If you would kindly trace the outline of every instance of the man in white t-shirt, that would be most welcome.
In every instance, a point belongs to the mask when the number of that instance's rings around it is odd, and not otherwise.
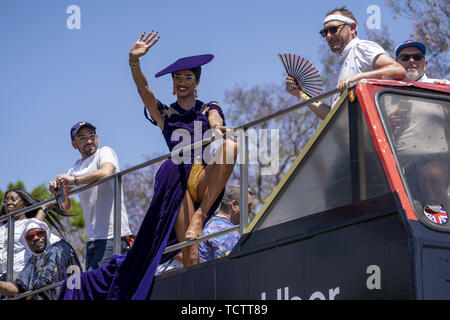
[[[114,184],[112,180],[78,193],[86,224],[86,232],[88,239],[86,250],[86,270],[95,269],[104,264],[108,263],[113,254],[114,198]],[[57,176],[55,181],[50,181],[49,190],[54,193],[59,187],[62,182],[66,182],[69,188],[81,185],[87,185],[120,171],[118,159],[113,149],[106,146],[98,149],[98,137],[95,127],[88,122],[78,122],[71,129],[72,146],[80,152],[81,157],[66,174],[61,174]],[[122,194],[121,213],[121,245],[122,253],[126,253],[129,248],[128,242],[131,232],[129,227],[127,211],[124,203],[123,190],[121,190]]]
[[[336,84],[336,88],[342,91],[346,89],[350,83],[363,79],[387,77],[398,80],[404,79],[405,71],[403,67],[387,54],[383,48],[375,42],[364,40],[360,40],[357,36],[357,23],[355,18],[352,13],[344,7],[330,11],[326,16],[323,22],[324,28],[319,32],[326,40],[332,52],[340,55],[340,70],[334,75],[336,79],[330,79]],[[339,94],[333,96],[331,106],[322,102],[316,102],[307,106],[320,118],[323,120],[339,98]],[[286,91],[302,100],[302,94],[293,77],[289,76],[286,79]]]
[[[426,56],[426,46],[421,42],[412,40],[408,40],[397,46],[395,52],[396,56],[396,60],[405,68],[406,72],[405,81],[413,81],[431,83],[446,84],[450,84],[449,80],[443,79],[434,79],[428,78],[425,73],[428,63]]]

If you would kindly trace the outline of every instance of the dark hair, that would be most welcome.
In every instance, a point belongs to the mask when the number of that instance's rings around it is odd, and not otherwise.
[[[64,238],[64,234],[65,230],[64,226],[59,219],[64,216],[72,216],[71,214],[67,214],[58,207],[52,209],[46,214],[45,221],[56,229],[60,235]],[[29,194],[29,193],[22,189],[11,189],[6,191],[4,195],[5,199],[9,192],[14,192],[18,194],[24,203],[24,206],[27,207],[39,202],[41,202]],[[36,217],[39,210],[38,208],[25,213],[25,215],[28,219]],[[6,215],[5,209],[3,205],[0,211],[0,216]],[[0,226],[8,222],[6,221],[1,221]]]
[[[343,16],[344,16],[353,20],[357,23],[357,21],[355,17],[351,11],[346,8],[346,6],[342,6],[341,8],[336,8],[328,12],[325,16],[327,16],[334,13],[339,13]]]
[[[201,73],[201,66],[197,67],[190,69],[189,70],[194,73],[195,79],[198,80],[200,79]],[[172,72],[171,74],[173,79],[174,76],[174,73],[176,72]]]

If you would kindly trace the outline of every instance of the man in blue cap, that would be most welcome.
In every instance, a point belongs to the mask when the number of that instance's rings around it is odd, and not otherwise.
[[[421,42],[412,40],[408,40],[397,46],[395,51],[396,57],[397,62],[405,68],[406,72],[405,81],[414,81],[421,82],[434,83],[449,84],[449,81],[442,79],[429,79],[425,73],[427,66],[428,62],[426,58],[426,46]]]
[[[104,264],[108,263],[113,254],[114,190],[114,184],[112,180],[78,193],[86,224],[86,233],[88,240],[86,248],[86,270],[95,269]],[[78,122],[70,130],[72,145],[81,155],[81,159],[77,160],[67,173],[58,175],[55,180],[49,182],[49,190],[53,193],[57,193],[61,184],[66,183],[69,188],[82,185],[87,185],[120,171],[118,159],[113,149],[107,146],[98,148],[98,137],[95,126],[88,122]],[[122,194],[121,213],[122,254],[129,248],[127,240],[131,234],[123,195]]]

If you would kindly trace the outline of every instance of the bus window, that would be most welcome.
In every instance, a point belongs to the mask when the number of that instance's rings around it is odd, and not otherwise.
[[[450,192],[449,177],[449,134],[450,130],[449,107],[450,103],[447,98],[440,99],[425,95],[405,94],[388,92],[380,95],[379,100],[381,115],[395,155],[400,172],[403,176],[405,187],[408,191],[411,202],[417,214],[421,214],[424,210],[438,211],[443,209],[448,213]],[[438,220],[436,223],[441,224],[446,223]]]

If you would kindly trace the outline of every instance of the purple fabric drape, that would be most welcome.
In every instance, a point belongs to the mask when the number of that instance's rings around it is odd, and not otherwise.
[[[167,159],[160,167],[155,177],[154,194],[148,210],[139,230],[133,246],[127,255],[117,255],[112,258],[109,263],[96,269],[81,274],[80,287],[71,289],[64,283],[60,293],[59,299],[72,300],[113,300],[136,299],[140,300],[149,299],[157,266],[163,261],[176,254],[176,252],[163,256],[163,252],[166,247],[177,242],[173,228],[181,203],[186,191],[187,183],[192,163],[176,165],[171,159]],[[202,133],[209,129],[208,113],[202,114],[201,110],[203,103],[197,100],[194,108],[188,111],[184,110],[176,102],[170,106],[180,113],[165,119],[163,134],[170,151],[182,140],[171,141],[172,133],[177,129],[185,129],[191,134],[191,143],[194,143],[194,122],[201,123]],[[209,217],[217,208],[223,196],[223,191],[209,211],[205,223]],[[224,120],[224,115],[217,103],[209,103],[209,110],[216,109]],[[169,108],[160,102],[160,109]],[[195,137],[201,141],[204,137]],[[196,210],[199,204],[195,203]],[[194,157],[192,153],[191,162]]]

